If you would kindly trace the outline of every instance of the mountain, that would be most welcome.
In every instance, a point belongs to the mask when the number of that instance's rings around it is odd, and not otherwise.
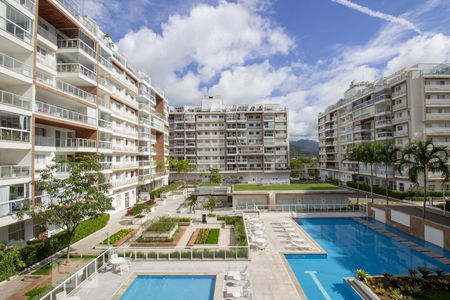
[[[317,156],[319,153],[319,146],[318,142],[314,140],[305,139],[301,139],[297,141],[291,141],[290,144],[290,153],[291,157],[297,156],[300,155],[310,155]]]

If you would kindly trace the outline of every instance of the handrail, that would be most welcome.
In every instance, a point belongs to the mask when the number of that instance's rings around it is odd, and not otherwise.
[[[0,140],[6,141],[19,142],[23,142],[28,143],[30,142],[30,138],[31,132],[26,130],[10,128],[2,127],[0,127]]]
[[[1,167],[0,165],[0,179],[7,179],[22,178],[29,177],[31,173],[30,174],[31,167],[27,166],[6,165],[2,165]]]
[[[80,39],[78,38],[74,38],[76,39],[58,39],[57,44],[58,48],[71,49],[79,49],[83,51],[93,58],[96,58],[96,51],[86,43]]]
[[[31,105],[32,99],[21,96],[2,90],[0,90],[0,103],[6,105],[19,107],[24,109],[31,110]]]
[[[231,209],[238,211],[243,210],[252,210],[267,211],[274,212],[272,211],[285,212],[352,212],[359,211],[359,207],[356,205],[346,203],[342,203],[328,204],[316,203],[318,204],[278,204],[274,205],[256,204],[247,204],[237,205]]]
[[[0,202],[0,217],[2,217],[14,214],[15,212],[24,211],[28,210],[30,206],[30,199],[28,198],[21,198],[23,199],[18,199],[6,201],[4,202]],[[5,205],[6,207],[7,205],[6,210],[5,209]]]
[[[16,2],[20,4],[26,8],[32,13],[34,14],[35,8],[35,1],[33,0],[15,0]]]
[[[74,121],[96,126],[97,124],[96,118],[90,117],[86,115],[73,111],[60,107],[43,102],[36,100],[35,104],[35,108],[36,112],[42,113],[48,115],[54,116],[56,117]]]
[[[10,20],[0,15],[0,29],[6,31],[14,36],[19,39],[30,45],[32,44],[33,38],[32,34],[22,27]]]
[[[79,63],[58,63],[57,66],[57,71],[61,73],[78,73],[87,77],[91,79],[92,80],[96,81],[96,73],[83,65]]]
[[[58,79],[52,78],[49,77],[40,72],[36,72],[37,76],[36,77],[38,81],[50,86],[51,86],[61,91],[72,95],[81,99],[86,100],[93,103],[96,103],[96,95],[92,94],[81,89],[77,87],[65,82]]]
[[[57,38],[56,34],[53,33],[47,30],[46,28],[42,27],[40,23],[39,22],[38,29],[38,34],[41,35],[41,36],[54,44],[57,44]]]
[[[0,66],[4,67],[22,75],[32,78],[32,67],[18,60],[3,53],[0,53]]]

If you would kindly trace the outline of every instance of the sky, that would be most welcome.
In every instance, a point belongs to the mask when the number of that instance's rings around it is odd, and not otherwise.
[[[291,141],[303,138],[317,139],[317,119],[319,112],[339,100],[352,81],[373,81],[420,62],[441,63],[450,62],[450,0],[229,0],[79,0],[83,12],[98,22],[103,31],[109,33],[117,43],[119,50],[136,66],[149,74],[154,85],[163,89],[170,105],[199,105],[204,95],[220,96],[226,104],[247,103],[278,103],[289,108],[289,130]]]

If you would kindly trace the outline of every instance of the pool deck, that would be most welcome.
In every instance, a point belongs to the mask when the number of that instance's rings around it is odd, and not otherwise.
[[[288,253],[324,253],[323,249],[304,231],[294,222],[293,217],[356,217],[361,215],[356,213],[316,214],[299,214],[294,215],[286,213],[260,213],[260,219],[269,244],[265,250],[251,250],[251,261],[131,261],[130,266],[130,272],[125,272],[121,275],[110,271],[99,273],[82,286],[75,294],[82,299],[98,300],[103,299],[118,299],[119,291],[123,292],[133,276],[144,273],[160,274],[180,274],[193,275],[216,274],[217,287],[219,299],[223,298],[223,275],[228,271],[235,271],[242,270],[247,264],[249,277],[251,284],[250,288],[253,298],[259,300],[271,300],[276,299],[291,300],[306,299],[301,287],[286,261],[284,255]],[[309,250],[301,251],[291,248],[279,222],[290,220],[299,235],[307,240],[313,247]]]

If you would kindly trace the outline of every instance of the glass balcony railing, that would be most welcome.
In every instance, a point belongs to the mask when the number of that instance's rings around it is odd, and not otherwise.
[[[112,122],[100,119],[98,121],[98,125],[99,127],[111,130],[112,128]]]
[[[112,142],[103,141],[99,141],[99,148],[102,149],[112,149]]]
[[[29,143],[30,141],[30,131],[1,127],[0,128],[0,140],[3,141],[14,142]]]
[[[30,173],[31,168],[28,166],[18,166],[7,165],[3,166],[0,166],[0,180],[12,179],[19,178],[23,178],[30,177],[31,171]]]
[[[4,105],[13,106],[28,110],[31,110],[31,99],[24,97],[5,91],[0,90],[0,103]]]
[[[60,107],[36,100],[35,105],[35,110],[36,112],[60,118],[69,120],[86,124],[96,126],[97,124],[96,118],[90,117],[86,115],[73,111]]]
[[[32,45],[33,38],[32,34],[28,31],[15,23],[0,15],[0,29],[4,30],[21,40],[28,44]]]
[[[77,63],[58,63],[57,66],[57,71],[61,73],[77,73],[81,75],[83,75],[94,81],[96,81],[96,73],[81,64]]]
[[[53,87],[61,91],[84,100],[94,103],[96,103],[96,96],[70,84],[54,78],[49,77],[43,74],[44,73],[37,72],[36,74],[36,78],[38,81]]]
[[[5,54],[1,53],[0,54],[0,66],[3,67],[20,74],[31,78],[32,76],[32,67],[24,63]]]
[[[15,0],[16,2],[20,4],[26,8],[32,13],[34,14],[35,8],[35,1],[33,0]]]
[[[74,17],[79,18],[80,14],[80,9],[79,7],[74,1],[70,0],[57,0],[68,12],[74,16]]]
[[[52,43],[56,45],[57,43],[57,36],[56,34],[49,31],[45,28],[39,23],[38,30],[38,34]]]
[[[28,211],[30,207],[30,199],[26,198],[22,199],[18,199],[9,201],[1,202],[0,203],[0,217],[3,217],[15,214],[15,213],[24,211]]]
[[[100,64],[102,65],[111,71],[112,71],[113,67],[111,61],[107,59],[102,56],[100,56]]]
[[[87,139],[79,138],[70,138],[68,139],[56,139],[55,141],[56,143],[56,147],[69,148],[90,148],[95,149],[97,148],[97,144],[96,140]]]
[[[58,50],[59,49],[78,49],[83,51],[93,58],[96,59],[96,51],[86,43],[80,39],[61,39],[57,41]]]

